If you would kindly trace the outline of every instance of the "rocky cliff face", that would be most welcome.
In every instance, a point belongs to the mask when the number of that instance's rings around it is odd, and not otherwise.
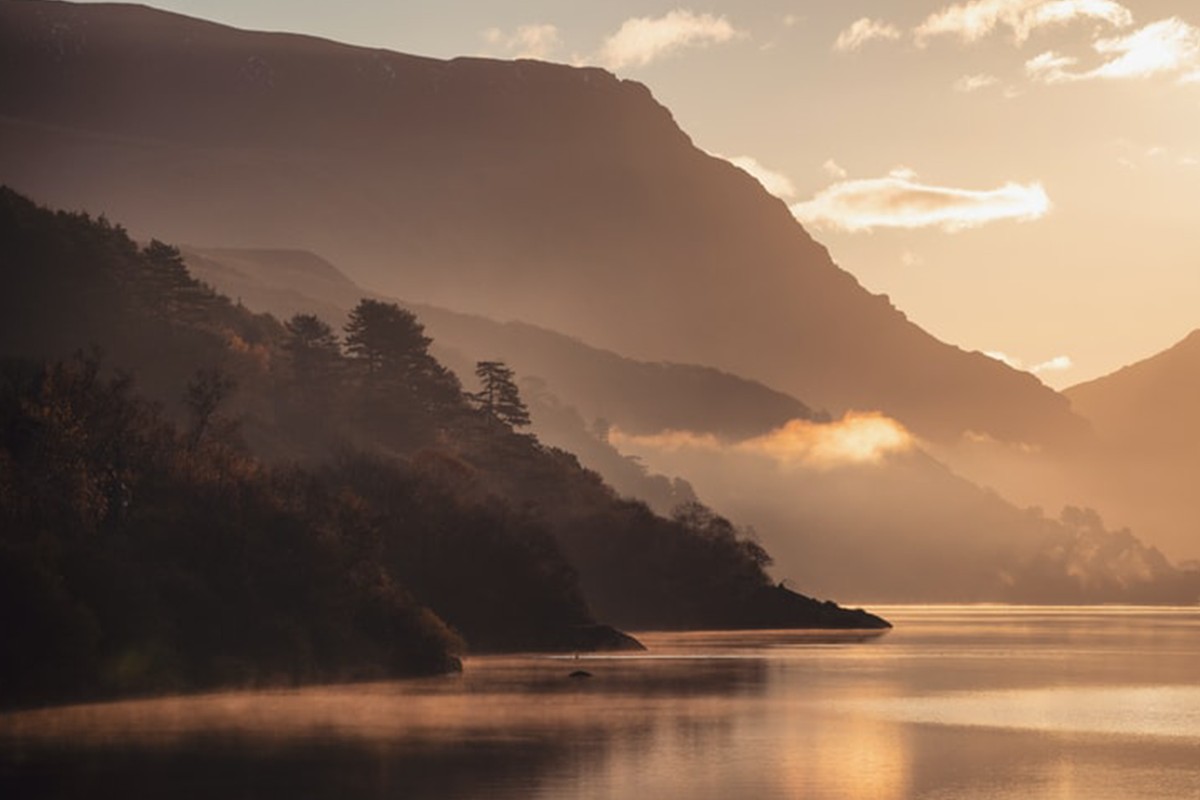
[[[1079,436],[1084,426],[1063,399],[1030,376],[935,340],[837,266],[779,202],[738,169],[697,149],[645,87],[604,72],[528,61],[432,60],[297,36],[245,32],[135,6],[31,2],[0,4],[0,180],[43,201],[108,214],[144,234],[200,245],[308,248],[328,256],[365,285],[414,301],[543,325],[633,357],[707,364],[758,380],[835,414],[847,408],[884,410],[926,437],[950,441],[968,430],[1011,441],[1049,443]]]

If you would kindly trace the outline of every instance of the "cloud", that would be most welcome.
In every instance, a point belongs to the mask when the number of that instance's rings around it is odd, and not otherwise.
[[[1029,60],[1025,65],[1026,73],[1034,80],[1048,84],[1101,79],[1135,79],[1182,72],[1179,83],[1189,83],[1200,66],[1200,29],[1174,17],[1149,24],[1125,36],[1098,39],[1093,45],[1094,50],[1108,59],[1091,70],[1071,71],[1079,60],[1050,51]]]
[[[951,5],[927,17],[913,32],[918,46],[923,46],[929,38],[940,36],[954,36],[965,42],[973,42],[982,39],[1001,27],[1010,29],[1015,43],[1020,44],[1026,41],[1035,30],[1054,25],[1061,25],[1080,20],[1100,21],[1119,28],[1133,24],[1133,14],[1121,4],[1112,0],[973,0],[969,2]]]
[[[1036,374],[1048,371],[1061,371],[1069,369],[1073,367],[1073,363],[1070,357],[1064,355],[1060,355],[1043,362],[1034,365],[1028,370]]]
[[[765,435],[729,444],[723,443],[711,434],[682,431],[667,431],[652,435],[630,435],[613,428],[609,434],[609,441],[620,450],[649,450],[673,453],[700,452],[751,455],[768,459],[782,466],[799,466],[823,469],[849,465],[882,463],[890,454],[908,451],[916,446],[915,440],[900,423],[878,412],[848,412],[839,422],[823,423],[794,419]]]
[[[1025,72],[1032,79],[1044,83],[1055,83],[1072,80],[1071,74],[1066,70],[1077,63],[1077,59],[1059,54],[1053,51],[1047,51],[1025,62]]]
[[[1012,357],[1001,351],[984,351],[983,354],[988,357],[1001,362],[1014,369],[1023,370],[1022,362],[1018,359]]]
[[[531,24],[519,26],[513,33],[507,33],[497,28],[492,28],[483,32],[483,37],[486,42],[512,58],[528,58],[545,60],[558,50],[561,42],[557,27],[550,24]]]
[[[1004,363],[1014,369],[1030,372],[1034,374],[1052,371],[1062,371],[1073,368],[1074,364],[1070,357],[1065,355],[1060,355],[1034,365],[1026,367],[1021,359],[1013,357],[999,351],[985,351],[984,355]]]
[[[718,156],[728,161],[754,177],[768,192],[782,199],[789,199],[795,196],[796,192],[794,185],[786,175],[772,170],[764,166],[753,157],[746,156],[730,157]]]
[[[801,222],[819,227],[827,226],[847,231],[867,231],[877,228],[910,228],[939,227],[947,231],[957,231],[1004,219],[1033,220],[1044,216],[1050,210],[1050,200],[1039,182],[1025,185],[1010,182],[992,190],[973,190],[935,186],[917,182],[915,173],[901,169],[881,178],[846,180],[827,187],[810,200],[792,205],[792,213]]]
[[[901,31],[896,27],[881,20],[875,20],[865,17],[857,20],[839,34],[833,46],[834,50],[840,52],[856,51],[868,42],[876,40],[897,40],[902,36]]]
[[[1083,77],[1116,79],[1139,78],[1193,68],[1200,64],[1200,30],[1175,17],[1152,23],[1127,36],[1099,40],[1094,45],[1097,52],[1112,58]]]
[[[707,14],[696,14],[688,10],[676,9],[659,18],[642,17],[627,19],[617,32],[604,41],[598,57],[600,62],[611,69],[643,66],[686,47],[700,47],[727,42],[744,35],[730,24],[725,18]]]
[[[955,91],[963,93],[971,93],[999,83],[999,79],[993,75],[985,74],[976,74],[972,75],[965,75],[959,78],[954,82],[953,87]]]
[[[830,158],[823,163],[822,168],[828,175],[836,179],[844,179],[848,174],[846,170],[840,166],[837,162]]]
[[[1176,167],[1185,167],[1189,168],[1200,166],[1200,161],[1193,150],[1180,150],[1160,144],[1146,144],[1119,138],[1112,141],[1111,145],[1116,153],[1115,157],[1118,164],[1130,170],[1139,170],[1143,168],[1172,170]]]
[[[907,250],[901,253],[900,260],[901,264],[906,267],[912,267],[924,264],[924,259],[921,255]]]

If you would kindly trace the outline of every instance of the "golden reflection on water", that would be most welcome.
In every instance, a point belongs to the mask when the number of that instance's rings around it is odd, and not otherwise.
[[[901,800],[909,796],[909,754],[906,732],[899,726],[871,717],[832,715],[795,719],[786,729],[778,731],[782,748],[781,771],[787,796],[806,797],[824,787],[838,786],[847,796],[888,800]]]
[[[884,610],[898,627],[882,637],[800,632],[642,633],[649,653],[573,658],[523,656],[468,658],[464,674],[432,679],[262,692],[236,692],[35,710],[0,715],[0,792],[31,763],[48,773],[98,768],[88,749],[127,759],[115,768],[139,774],[163,752],[162,786],[176,785],[197,753],[218,764],[241,757],[250,766],[231,775],[296,772],[313,797],[345,795],[347,775],[370,774],[373,782],[352,792],[361,796],[427,798],[631,798],[713,800],[729,797],[903,800],[1044,798],[1102,800],[1200,798],[1200,618],[1197,609],[913,607]],[[335,746],[356,753],[349,762],[326,762]],[[257,794],[273,796],[293,785],[276,781]],[[594,674],[589,680],[566,677],[578,667]],[[212,756],[213,742],[235,745]]]

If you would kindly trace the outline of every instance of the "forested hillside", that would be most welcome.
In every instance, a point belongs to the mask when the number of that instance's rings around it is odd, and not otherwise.
[[[570,455],[520,432],[522,401],[502,368],[492,373],[500,395],[464,394],[458,378],[429,354],[430,340],[414,315],[392,304],[364,299],[341,335],[313,316],[298,315],[284,323],[249,312],[191,278],[176,248],[156,241],[140,247],[118,226],[82,215],[48,212],[6,188],[0,192],[1,354],[5,357],[0,447],[5,614],[13,623],[2,661],[12,698],[192,687],[235,681],[309,680],[447,669],[462,646],[483,650],[616,648],[637,644],[594,620],[638,628],[761,626],[878,627],[877,617],[822,604],[770,584],[765,551],[728,522],[693,503],[668,520],[616,494]]]

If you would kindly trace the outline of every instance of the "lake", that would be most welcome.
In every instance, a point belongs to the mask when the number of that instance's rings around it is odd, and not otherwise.
[[[625,798],[864,798],[1152,800],[1200,797],[1200,609],[973,607],[875,607],[897,628],[875,638],[796,632],[642,633],[648,653],[605,657],[480,657],[468,659],[463,674],[442,678],[264,692],[238,692],[49,709],[0,715],[0,797]],[[591,678],[567,678],[577,668],[593,673]]]

